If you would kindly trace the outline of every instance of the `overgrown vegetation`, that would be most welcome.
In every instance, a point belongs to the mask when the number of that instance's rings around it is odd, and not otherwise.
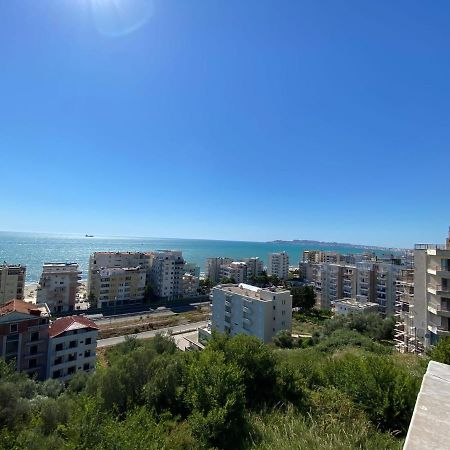
[[[160,336],[143,342],[131,338],[107,351],[104,365],[91,375],[78,374],[66,388],[54,380],[39,383],[11,370],[4,362],[0,362],[0,447],[7,449],[205,449],[209,448],[232,449],[400,449],[410,419],[425,366],[391,352],[391,348],[378,342],[373,336],[382,337],[370,317],[358,332],[349,318],[344,322],[323,325],[325,332],[309,343],[307,348],[278,349],[264,344],[254,338],[242,335],[232,338],[222,335],[214,336],[204,351],[181,353],[170,339]]]

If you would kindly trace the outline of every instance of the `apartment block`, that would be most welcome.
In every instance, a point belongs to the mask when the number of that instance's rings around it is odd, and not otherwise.
[[[264,265],[262,260],[258,257],[249,257],[251,258],[246,258],[242,259],[242,262],[246,264],[247,270],[247,280],[251,280],[252,278],[260,276],[264,271]]]
[[[224,333],[228,333],[233,336],[240,333],[255,336],[268,344],[280,330],[291,330],[292,324],[292,297],[288,290],[275,288],[263,289],[245,284],[225,284],[216,286],[212,290],[212,329]]]
[[[81,277],[81,273],[77,263],[44,263],[43,270],[37,290],[37,303],[40,304],[46,303],[51,312],[62,312],[73,311],[75,307],[76,298]]]
[[[185,262],[181,251],[165,250],[160,250],[150,253],[149,272],[149,280],[154,290],[157,297],[166,298],[169,300],[180,299],[183,295],[183,277],[185,274]]]
[[[287,280],[289,272],[289,255],[285,252],[279,252],[277,253],[273,253],[269,254],[267,273],[271,276],[277,276],[281,280]]]
[[[90,294],[97,303],[97,308],[111,307],[139,303],[143,301],[145,293],[146,279],[146,273],[139,265],[138,267],[120,268],[110,268],[100,269],[96,272],[92,274],[92,280],[90,286]]]
[[[51,378],[67,382],[76,373],[80,371],[86,372],[90,372],[95,369],[98,328],[94,322],[83,316],[72,316],[58,319],[51,324],[49,330],[49,338],[47,363],[47,378]]]
[[[4,359],[8,362],[15,361],[16,370],[25,372],[30,375],[36,375],[38,379],[44,380],[46,376],[49,323],[49,318],[41,316],[41,310],[33,304],[27,303],[21,300],[12,300],[1,306],[0,307],[0,357]]]
[[[415,247],[414,262],[415,260],[414,279],[414,310],[413,308],[414,322],[418,338],[423,340],[426,349],[437,343],[440,337],[450,335],[450,228],[449,230],[449,238],[444,245],[434,244],[417,244]]]
[[[25,281],[26,267],[21,265],[10,265],[4,264],[0,266],[0,305],[16,299],[20,300],[24,300],[24,293]]]
[[[247,281],[247,265],[243,262],[235,261],[227,265],[221,266],[221,279],[226,279],[233,280],[232,283],[243,283]]]
[[[150,254],[142,252],[95,252],[90,257],[89,261],[88,278],[87,291],[91,293],[91,284],[97,282],[98,273],[100,269],[111,268],[126,268],[141,267],[146,273],[149,270]]]
[[[211,283],[216,284],[220,282],[221,278],[221,267],[232,263],[234,259],[226,257],[214,257],[212,258],[207,258],[206,265],[206,276],[210,281]]]

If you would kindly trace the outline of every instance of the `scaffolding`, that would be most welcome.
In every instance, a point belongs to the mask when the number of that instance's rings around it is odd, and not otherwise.
[[[396,283],[396,291],[395,314],[396,321],[394,339],[396,349],[402,353],[413,353],[418,354],[424,351],[423,343],[418,339],[416,327],[414,324],[414,316],[413,312],[414,302],[414,269],[409,268],[407,269],[402,269],[399,278]]]

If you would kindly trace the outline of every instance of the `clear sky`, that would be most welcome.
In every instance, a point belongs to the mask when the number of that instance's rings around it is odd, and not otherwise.
[[[310,239],[397,246],[444,241],[450,220],[450,2],[444,1],[206,0],[0,0],[0,178],[2,186],[0,224],[2,230],[250,240]]]

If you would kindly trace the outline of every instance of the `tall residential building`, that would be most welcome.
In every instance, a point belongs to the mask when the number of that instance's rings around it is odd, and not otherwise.
[[[181,251],[165,250],[159,250],[150,253],[149,272],[149,280],[157,297],[164,298],[171,300],[177,299],[183,297],[183,277],[185,274],[185,262]]]
[[[206,276],[212,284],[216,284],[220,282],[221,276],[221,267],[229,264],[233,262],[233,258],[223,257],[214,257],[212,258],[207,258],[206,265]]]
[[[212,290],[212,329],[221,332],[226,332],[233,336],[240,333],[255,336],[268,344],[281,329],[291,331],[292,323],[292,297],[288,290],[275,288],[263,289],[245,284],[225,284],[216,286]]]
[[[80,371],[86,372],[90,372],[95,369],[97,339],[98,329],[97,325],[88,318],[81,316],[71,316],[58,319],[51,324],[49,330],[47,377],[67,382],[76,373]]]
[[[226,279],[233,280],[232,283],[243,283],[247,281],[247,265],[243,262],[234,261],[227,265],[221,266],[221,279]]]
[[[247,281],[251,280],[252,278],[260,276],[264,271],[264,265],[262,260],[258,257],[249,257],[251,258],[246,258],[242,259],[242,262],[246,264],[247,270]]]
[[[46,303],[51,312],[65,312],[74,310],[79,283],[81,276],[77,263],[44,263],[43,270],[37,290],[37,303],[41,304]]]
[[[21,265],[10,265],[4,264],[0,266],[0,305],[16,299],[23,300],[24,296],[25,279],[26,267]]]
[[[436,344],[440,337],[450,335],[450,228],[449,230],[449,237],[444,245],[434,244],[417,244],[415,247],[414,262],[415,260],[414,283],[414,310],[413,308],[414,322],[418,338],[423,340],[426,349]]]
[[[289,272],[289,255],[284,251],[282,252],[269,254],[268,267],[267,271],[268,275],[273,276],[277,276],[281,280],[287,280]]]
[[[337,252],[317,250],[305,250],[303,253],[303,262],[316,263],[340,263],[343,259],[343,255]]]
[[[40,310],[33,304],[27,303],[21,300],[12,300],[0,306],[0,356],[8,362],[15,360],[16,370],[25,372],[31,375],[35,375],[42,380],[46,378],[49,323],[48,317],[43,317]]]
[[[97,307],[101,308],[118,306],[130,304],[139,303],[144,300],[146,281],[146,271],[139,266],[137,267],[115,267],[99,269],[89,274],[91,278],[89,295],[97,302]]]

